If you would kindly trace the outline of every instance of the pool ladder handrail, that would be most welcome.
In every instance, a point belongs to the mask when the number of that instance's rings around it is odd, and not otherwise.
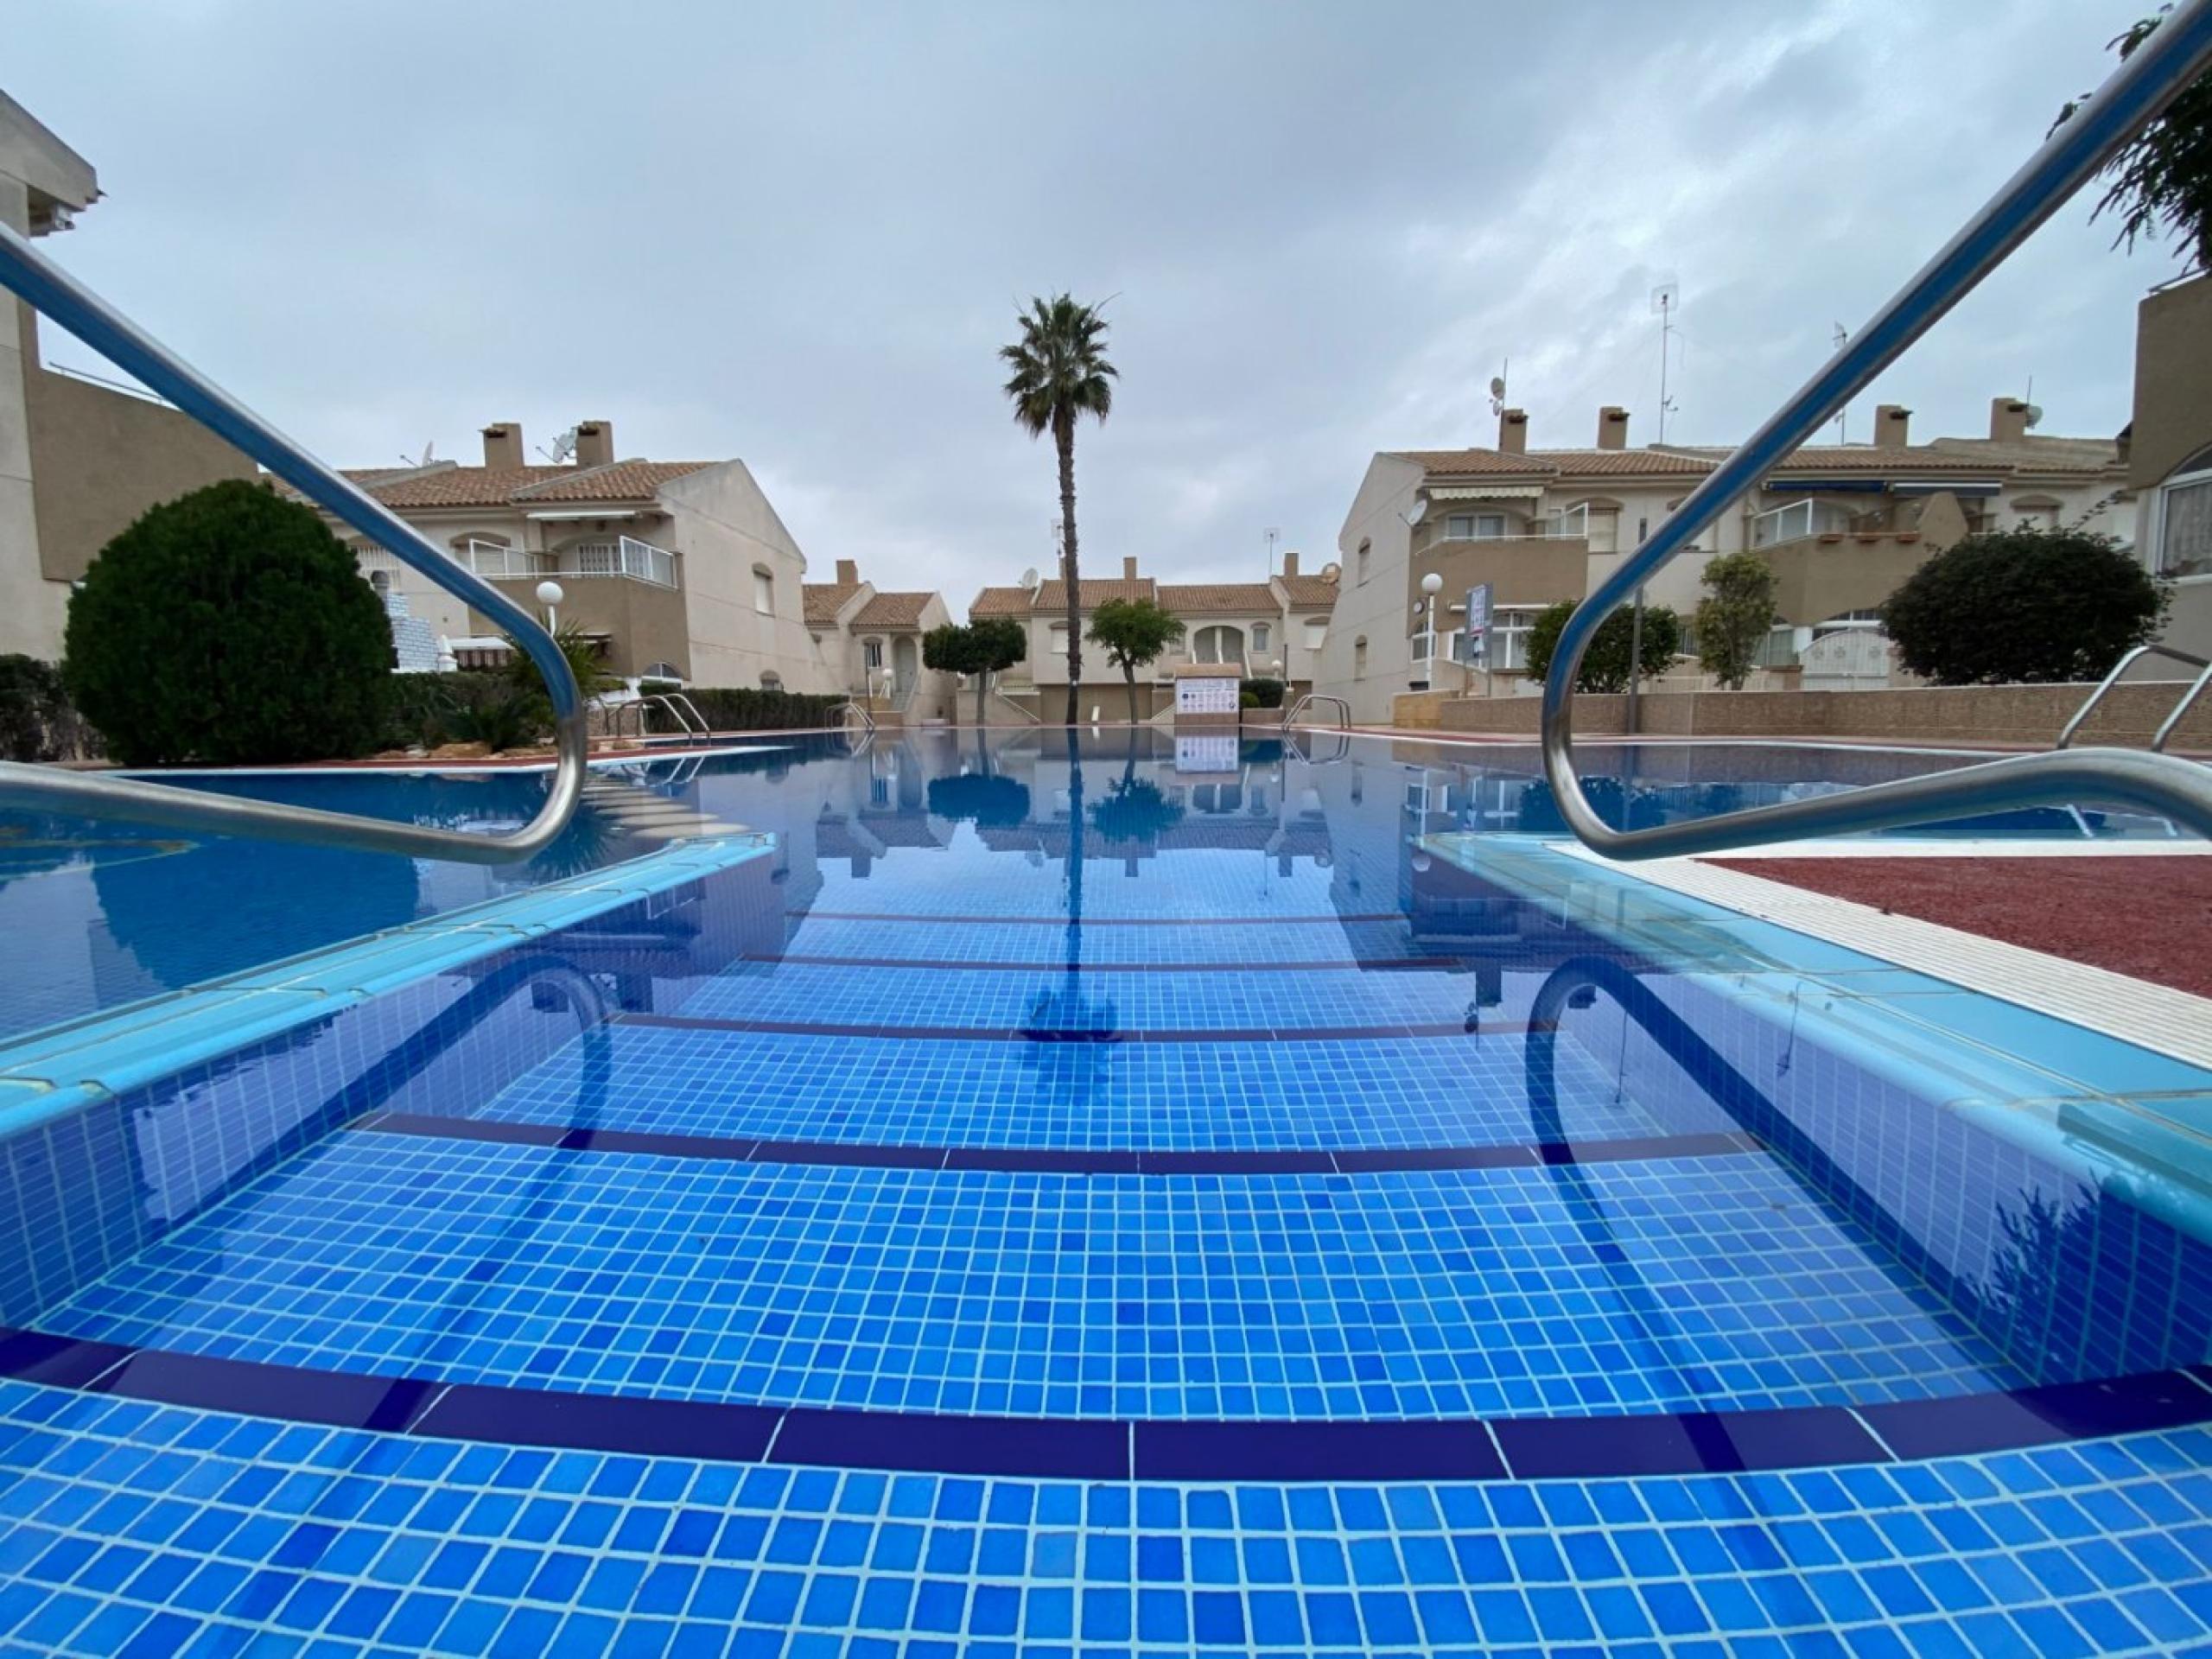
[[[849,700],[838,705],[831,711],[830,718],[836,728],[842,731],[849,728],[854,723],[851,717],[856,715],[860,727],[871,736],[877,730],[877,724],[871,711],[858,702]]]
[[[689,742],[695,737],[710,739],[712,730],[690,700],[679,692],[632,697],[608,707],[611,737],[620,738],[622,721],[626,710],[637,710],[637,739],[642,747],[659,736],[671,736],[680,742]],[[646,730],[645,710],[648,704],[660,704],[677,729],[674,734],[652,734]]]
[[[0,284],[362,535],[490,620],[516,640],[543,677],[555,713],[556,759],[543,804],[526,825],[502,835],[482,835],[26,763],[0,762],[0,808],[54,811],[143,823],[205,834],[265,836],[345,849],[480,864],[524,860],[546,849],[569,826],[587,776],[588,748],[588,709],[574,674],[557,645],[527,609],[432,544],[403,519],[219,387],[33,246],[24,235],[0,223]]]
[[[2212,661],[2155,641],[2134,647],[2122,656],[2064,727],[2055,743],[2055,749],[2065,750],[2097,707],[2133,664],[2153,654],[2200,671],[2150,741],[2150,751],[2161,752],[2186,715],[2212,682]]]
[[[1294,727],[1300,716],[1310,707],[1319,704],[1333,705],[1338,712],[1334,729],[1349,733],[1351,724],[1351,710],[1347,699],[1330,694],[1317,694],[1309,692],[1300,696],[1282,717],[1282,724],[1286,730]]]
[[[2082,798],[2144,808],[2212,836],[2212,770],[2159,753],[2107,747],[2054,750],[1671,824],[1624,831],[1605,823],[1585,798],[1573,753],[1572,687],[1598,627],[1736,501],[1743,498],[1998,266],[2212,63],[2212,0],[2183,0],[1934,257],[1821,369],[1706,479],[1567,620],[1542,690],[1541,760],[1560,816],[1582,843],[1607,856],[1634,858],[1707,853],[1794,836],[1820,836],[1913,824],[2018,807],[2072,804]]]

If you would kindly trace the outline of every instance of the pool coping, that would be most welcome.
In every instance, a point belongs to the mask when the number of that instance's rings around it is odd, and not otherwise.
[[[772,835],[749,833],[680,841],[605,868],[549,882],[34,1032],[0,1046],[0,1141],[14,1137],[90,1105],[317,1021],[379,995],[486,957],[773,851]]]

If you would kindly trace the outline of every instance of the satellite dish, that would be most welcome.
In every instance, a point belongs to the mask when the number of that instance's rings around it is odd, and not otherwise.
[[[540,453],[546,455],[553,465],[564,465],[575,452],[578,429],[573,426],[556,437],[550,448],[541,448]]]
[[[1039,584],[1039,574],[1034,567],[1029,567],[1023,571],[1020,579],[1020,586],[1026,590],[1034,590]]]
[[[1490,395],[1494,398],[1503,398],[1506,391],[1506,383],[1503,376],[1493,376],[1489,384]]]
[[[2043,419],[2044,412],[2041,406],[2029,403],[2025,410],[2025,428],[2031,429],[2038,426]]]
[[[1324,565],[1320,573],[1321,578],[1327,582],[1336,582],[1340,577],[1342,566],[1338,563],[1332,562]]]
[[[1679,283],[1671,279],[1656,285],[1650,292],[1650,308],[1654,314],[1665,315],[1679,308],[1680,302]]]

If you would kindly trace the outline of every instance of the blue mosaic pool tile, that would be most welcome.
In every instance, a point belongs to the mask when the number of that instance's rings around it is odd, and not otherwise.
[[[677,1397],[997,1414],[1142,1418],[1459,1416],[1862,1402],[1973,1391],[2023,1380],[1930,1293],[1887,1269],[1778,1166],[1754,1154],[1656,1162],[1324,1176],[1071,1176],[726,1163],[391,1136],[366,1130],[328,1142],[145,1251],[40,1321],[53,1332],[291,1365]]]
[[[517,1450],[322,1429],[0,1383],[0,1460],[12,1497],[0,1535],[0,1630],[10,1642],[73,1652],[226,1652],[287,1638],[334,1652],[530,1653],[910,1651],[1177,1651],[1580,1652],[1777,1655],[2184,1651],[2212,1637],[2212,1491],[2201,1473],[2212,1439],[2201,1430],[1876,1471],[1477,1484],[1084,1484],[702,1465],[682,1459]],[[2087,1534],[2067,1514],[2098,1516]]]
[[[1677,1089],[1660,1095],[1662,1114],[1568,1044],[1560,1057],[1556,1120],[1542,1133],[1528,1109],[1523,1033],[1510,1031],[1445,1038],[1063,1044],[704,1030],[617,1024],[598,1048],[572,1042],[494,1096],[412,1094],[396,1103],[409,1110],[626,1130],[879,1145],[1281,1149],[1460,1147],[1707,1133],[1731,1126],[1725,1112]]]

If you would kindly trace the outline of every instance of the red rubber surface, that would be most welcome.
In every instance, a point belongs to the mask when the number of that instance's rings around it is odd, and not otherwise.
[[[2207,996],[2212,990],[2212,856],[1993,857],[1757,858],[1703,860],[1726,868],[1907,915]]]

